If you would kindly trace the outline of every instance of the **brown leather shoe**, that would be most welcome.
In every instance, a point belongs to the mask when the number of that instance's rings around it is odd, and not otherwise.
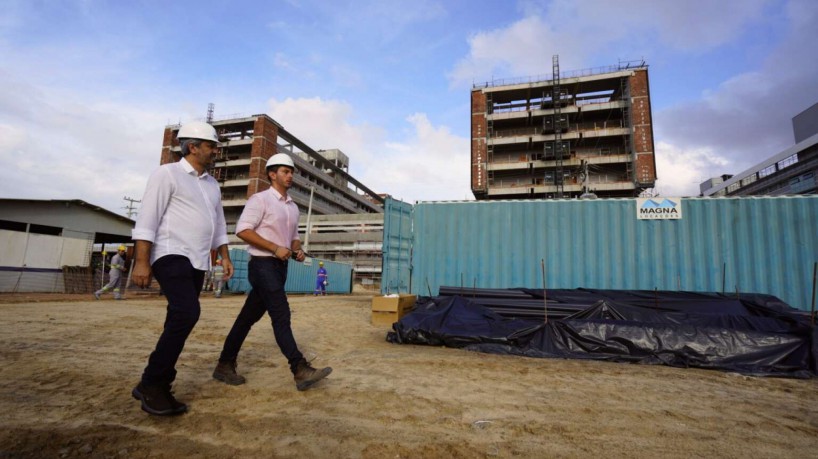
[[[313,385],[330,374],[332,372],[332,368],[326,367],[319,370],[314,368],[307,361],[302,361],[297,367],[294,376],[297,388],[297,390],[302,391],[309,389]]]
[[[219,361],[213,373],[213,378],[230,385],[240,385],[245,383],[246,379],[242,376],[237,374],[236,369],[236,361],[231,361],[225,362]]]
[[[172,393],[170,384],[149,386],[139,383],[132,391],[133,398],[141,401],[141,406],[142,410],[150,414],[160,416],[178,415],[187,412],[187,405],[176,400]]]

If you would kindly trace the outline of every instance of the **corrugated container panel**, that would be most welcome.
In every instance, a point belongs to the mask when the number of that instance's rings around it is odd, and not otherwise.
[[[344,263],[313,258],[310,266],[305,263],[293,262],[288,263],[288,274],[287,281],[285,285],[285,291],[289,293],[314,293],[316,285],[317,271],[319,268],[318,262],[323,260],[328,278],[328,285],[326,289],[326,293],[341,294],[347,294],[351,292],[352,282],[352,265]]]
[[[230,258],[234,268],[234,274],[227,282],[227,289],[231,292],[246,292],[250,290],[250,286],[247,277],[247,254],[246,250],[242,249],[231,248],[229,251]]]
[[[767,293],[777,296],[797,308],[808,310],[811,306],[813,265],[818,259],[818,196],[794,196],[790,197],[682,198],[682,220],[637,220],[636,199],[464,202],[424,202],[416,205],[413,212],[413,246],[411,292],[423,295],[436,294],[440,285],[492,288],[530,287],[543,288],[541,260],[545,260],[546,282],[549,288],[665,289],[669,290]]]
[[[384,228],[382,250],[382,269],[381,294],[400,293],[407,293],[409,289],[411,265],[410,261],[412,240],[412,205],[404,202],[387,197],[384,204]]]
[[[338,262],[313,258],[309,264],[291,261],[288,265],[287,281],[284,288],[287,293],[314,293],[319,262],[323,261],[329,280],[326,292],[336,294],[347,294],[351,292],[352,282],[352,265]],[[248,292],[251,288],[248,278],[247,268],[250,257],[246,250],[233,248],[230,252],[230,258],[234,265],[234,275],[228,282],[228,289],[233,292]]]

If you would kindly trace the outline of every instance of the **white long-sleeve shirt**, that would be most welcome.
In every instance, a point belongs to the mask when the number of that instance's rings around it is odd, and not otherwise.
[[[207,271],[210,267],[210,251],[228,243],[226,226],[219,187],[215,179],[206,172],[200,175],[183,157],[179,162],[167,164],[159,167],[149,178],[132,235],[133,240],[145,240],[153,243],[151,253],[151,264],[163,256],[173,254],[187,257],[194,268]]]

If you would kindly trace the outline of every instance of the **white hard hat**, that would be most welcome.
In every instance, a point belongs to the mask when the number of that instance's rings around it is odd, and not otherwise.
[[[294,163],[292,159],[289,155],[283,153],[279,153],[274,155],[269,158],[266,164],[266,168],[269,168],[273,166],[281,166],[279,165],[287,166],[293,169],[295,169]]]
[[[190,122],[180,127],[177,137],[179,139],[199,139],[219,143],[217,132],[213,126],[204,122]]]

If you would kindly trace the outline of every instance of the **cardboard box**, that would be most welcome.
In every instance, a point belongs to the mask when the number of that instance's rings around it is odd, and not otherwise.
[[[390,326],[399,320],[413,310],[416,300],[416,295],[401,294],[395,297],[385,297],[381,296],[373,298],[372,307],[372,325],[381,326]]]
[[[396,312],[372,311],[372,316],[371,321],[372,325],[377,326],[384,326],[389,327],[403,316]]]
[[[402,294],[398,296],[377,296],[373,298],[372,305],[372,311],[391,312],[397,312],[413,308],[416,301],[416,295]]]

